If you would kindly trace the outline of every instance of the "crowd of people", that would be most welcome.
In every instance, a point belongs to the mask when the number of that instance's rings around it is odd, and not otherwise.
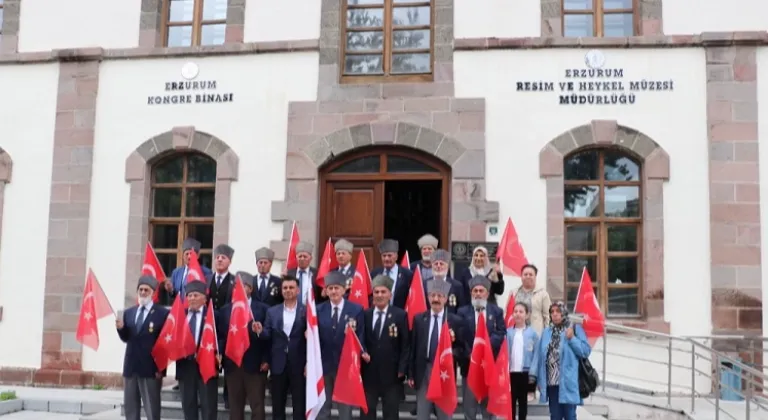
[[[250,407],[252,420],[266,419],[266,392],[268,388],[272,399],[272,418],[285,420],[289,393],[293,420],[306,419],[307,300],[311,294],[316,303],[326,400],[317,418],[328,420],[335,405],[341,420],[351,419],[356,408],[331,401],[346,329],[353,328],[362,346],[362,377],[368,409],[360,418],[375,420],[379,401],[383,419],[397,419],[407,386],[416,390],[416,418],[426,420],[434,415],[440,420],[451,417],[425,396],[444,322],[448,325],[455,364],[466,384],[478,317],[485,320],[494,356],[508,351],[513,417],[526,420],[528,404],[538,392],[541,403],[548,403],[552,420],[575,420],[579,403],[578,360],[589,356],[590,348],[582,327],[569,323],[567,307],[561,302],[552,302],[546,290],[536,286],[537,268],[529,263],[521,268],[522,285],[510,294],[516,299],[511,320],[496,301],[506,288],[500,266],[491,263],[486,247],[474,248],[471,266],[451,277],[449,252],[438,247],[438,239],[426,234],[417,241],[422,257],[408,268],[398,265],[399,242],[388,238],[377,246],[381,256],[380,266],[371,270],[370,309],[347,299],[356,272],[352,262],[353,243],[341,238],[334,245],[338,268],[324,275],[322,288],[317,282],[318,270],[311,266],[313,245],[301,241],[295,248],[297,267],[277,275],[271,273],[275,253],[266,247],[255,251],[257,273],[229,272],[235,250],[225,244],[215,247],[212,268],[202,267],[205,281],[188,282],[191,256],[199,255],[201,243],[191,237],[184,241],[184,262],[163,282],[144,274],[138,281],[138,304],[125,310],[116,321],[117,332],[126,345],[123,374],[125,381],[125,413],[127,420],[139,420],[142,408],[148,420],[160,420],[160,392],[165,371],[158,369],[151,352],[169,315],[168,305],[180,298],[189,306],[185,313],[196,345],[201,345],[208,303],[215,314],[219,354],[216,364],[224,378],[224,399],[232,420],[244,420],[246,402]],[[203,381],[194,354],[176,362],[176,374],[185,420],[216,420],[218,410],[218,380]],[[233,311],[232,297],[237,277],[242,282],[252,313],[250,344],[239,366],[223,354]],[[413,326],[409,326],[406,304],[416,271],[422,279],[427,311],[413,317]],[[461,408],[466,419],[490,418],[487,397],[478,399],[465,384]],[[159,301],[152,301],[158,291]]]

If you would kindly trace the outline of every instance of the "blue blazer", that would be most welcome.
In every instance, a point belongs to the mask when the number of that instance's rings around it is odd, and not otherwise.
[[[171,274],[171,281],[173,285],[174,290],[171,297],[176,297],[180,291],[182,296],[185,296],[184,289],[186,284],[186,280],[184,277],[184,273],[186,266],[182,265],[173,270]],[[212,275],[212,271],[208,267],[201,265],[202,272],[205,279],[201,280],[205,281]]]
[[[270,342],[269,358],[271,374],[282,374],[287,371],[291,375],[303,377],[306,365],[306,350],[307,344],[305,335],[307,326],[306,307],[299,303],[296,309],[296,317],[289,336],[283,330],[283,318],[284,304],[272,306],[267,311],[264,328],[260,336],[262,340]]]
[[[499,307],[494,304],[488,303],[486,307],[486,325],[493,350],[494,358],[497,356],[506,333],[503,311]],[[469,344],[470,350],[474,341],[476,331],[475,318],[475,309],[471,306],[463,306],[458,309],[457,314],[462,320],[464,327],[463,341]],[[464,358],[459,359],[459,365],[462,376],[466,377],[468,373],[469,363],[469,359],[471,355],[471,350]]]
[[[361,343],[364,343],[364,312],[361,305],[345,300],[342,311],[339,315],[339,321],[337,326],[334,330],[332,322],[332,306],[329,300],[317,306],[318,329],[320,338],[320,342],[323,370],[324,373],[330,375],[337,371],[342,349],[345,339],[345,326],[353,320],[355,324],[355,332]]]
[[[538,342],[538,336],[533,328],[526,326],[522,333],[523,337],[523,371],[529,371],[532,365],[535,349]],[[507,348],[509,356],[510,367],[513,359],[513,345],[516,334],[516,329],[514,326],[507,329],[506,334],[508,344]]]
[[[580,397],[578,379],[579,359],[588,358],[591,353],[591,349],[584,331],[580,324],[572,324],[574,335],[570,340],[566,338],[565,332],[561,334],[560,355],[560,367],[559,404],[568,404],[582,405],[584,400]],[[538,387],[540,391],[540,402],[544,403],[548,402],[547,389],[547,369],[546,365],[547,349],[552,337],[552,327],[545,327],[541,337],[535,349],[534,355],[529,374],[536,377]]]
[[[138,305],[129,308],[123,314],[123,328],[117,330],[119,337],[126,345],[123,368],[123,377],[137,376],[141,378],[155,378],[158,370],[151,353],[169,313],[169,309],[157,304],[153,304],[142,325],[136,325],[136,320]]]
[[[259,336],[251,328],[253,321],[249,321],[247,325],[249,333],[250,345],[243,357],[241,367],[245,372],[253,374],[260,372],[260,367],[262,363],[269,363],[269,349],[267,343],[260,341]],[[223,358],[222,363],[225,373],[238,369],[237,365],[225,354],[230,321],[231,317],[232,307],[231,303],[222,307],[216,315],[217,331],[220,352]],[[262,303],[255,299],[252,299],[250,307],[255,321],[264,324],[268,307],[266,304]]]

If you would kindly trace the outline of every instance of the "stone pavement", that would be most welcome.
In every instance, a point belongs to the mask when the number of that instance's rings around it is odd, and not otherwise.
[[[32,411],[23,411],[0,416],[0,420],[79,420],[80,415],[74,414],[62,414],[46,412]]]

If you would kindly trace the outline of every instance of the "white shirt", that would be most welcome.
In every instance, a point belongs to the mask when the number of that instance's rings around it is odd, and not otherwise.
[[[386,307],[382,309],[378,309],[378,308],[374,306],[374,309],[372,321],[372,330],[376,323],[376,322],[379,316],[379,313],[381,310],[382,314],[381,316],[382,318],[381,322],[382,330],[384,325],[389,305],[386,306]],[[373,331],[376,333],[380,335],[381,331]]]
[[[298,304],[294,307],[290,308],[284,305],[283,314],[283,332],[289,337],[296,319],[296,315]]]
[[[342,298],[339,304],[337,305],[329,301],[331,305],[331,319],[333,319],[333,315],[334,309],[338,308],[338,313],[339,321],[341,321],[341,316],[343,309],[345,300]]]
[[[389,268],[389,277],[393,280],[393,284],[391,289],[392,291],[392,295],[390,300],[390,304],[392,304],[394,300],[397,281],[398,278],[399,266],[396,264]],[[386,274],[388,269],[384,268],[382,273]]]
[[[146,305],[144,306],[145,310],[143,316],[144,316],[144,320],[146,320],[152,307],[153,307],[153,302],[151,301]],[[138,324],[139,314],[140,316],[142,306],[140,304],[137,308],[136,315],[134,321],[134,323]],[[141,324],[136,326],[141,327]]]
[[[512,344],[512,356],[510,362],[510,372],[523,372],[524,346],[524,342],[523,329],[515,328],[515,333],[514,338]]]
[[[224,272],[226,273],[215,273],[216,285],[219,286],[220,286],[224,279],[228,274],[228,272]]]
[[[258,277],[258,282],[256,286],[256,291],[260,290],[263,286],[264,289],[266,289],[269,279],[270,275],[271,274],[268,273],[264,274],[259,274]]]
[[[193,312],[197,312],[196,321],[196,325],[192,326],[195,332],[194,337],[196,345],[199,344],[200,333],[201,331],[201,326],[203,318],[203,307],[202,307],[196,311],[189,309],[187,316],[187,322],[190,323],[192,318]]]
[[[429,312],[430,320],[429,328],[428,332],[427,353],[427,357],[429,357],[429,350],[431,343],[432,330],[433,330],[435,322],[435,314],[439,318],[437,319],[439,327],[437,331],[438,339],[438,346],[439,344],[439,340],[442,330],[441,326],[442,326],[444,314],[445,314],[444,308],[440,313],[436,314],[432,311]]]
[[[351,267],[351,263],[348,263],[346,266],[338,268],[340,269],[338,270],[346,275],[347,275],[348,271],[350,268]]]
[[[308,297],[308,293],[310,292],[312,283],[312,273],[308,266],[305,270],[300,268],[297,271],[297,278],[299,282],[301,290],[301,296],[302,304],[306,304]],[[303,272],[303,278],[301,277]]]

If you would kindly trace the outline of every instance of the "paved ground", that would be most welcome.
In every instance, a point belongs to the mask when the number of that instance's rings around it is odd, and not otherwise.
[[[0,419],[5,420],[79,420],[82,415],[72,414],[60,414],[47,412],[29,411],[23,411],[0,416]]]

